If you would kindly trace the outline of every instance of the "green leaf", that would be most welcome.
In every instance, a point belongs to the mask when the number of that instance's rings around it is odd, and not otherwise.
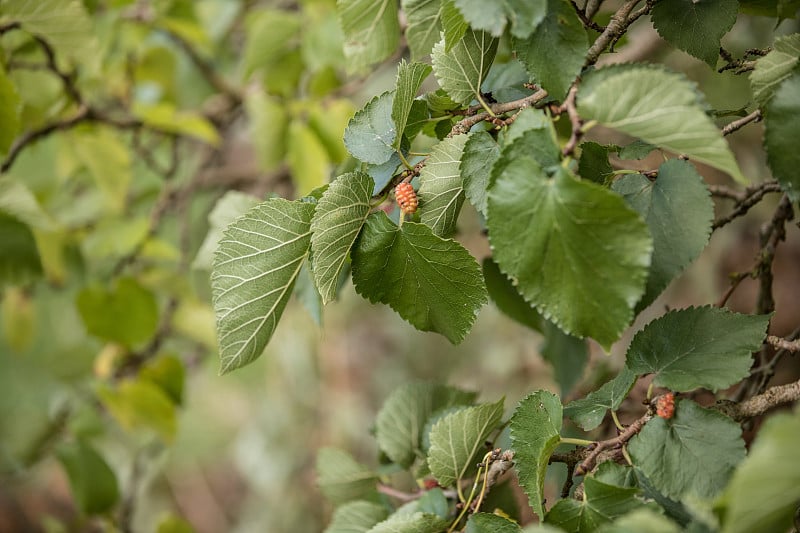
[[[632,511],[617,519],[612,523],[603,525],[598,531],[598,533],[680,533],[681,529],[677,525],[661,514],[650,508],[643,507]]]
[[[433,46],[440,38],[440,33],[442,29],[441,20],[442,0],[401,0],[401,5],[408,21],[406,32],[406,39],[411,50],[411,56],[413,60],[417,60],[429,54]]]
[[[735,467],[745,456],[744,442],[741,437],[741,429],[736,422],[714,410],[705,409],[690,400],[677,400],[675,406],[675,416],[668,420],[658,417],[651,419],[629,443],[628,450],[635,465],[644,473],[655,488],[666,496],[680,500],[688,497],[713,498],[725,487]]]
[[[641,160],[651,153],[656,147],[646,142],[640,140],[636,140],[621,148],[618,153],[619,158],[625,160]]]
[[[117,342],[129,347],[146,342],[154,335],[158,324],[158,306],[154,294],[139,284],[135,279],[126,277],[118,280],[115,287],[109,290],[97,285],[89,285],[78,293],[76,303],[88,333],[102,339]]]
[[[800,496],[800,464],[797,460],[797,438],[800,433],[800,410],[795,409],[794,413],[781,413],[770,417],[759,430],[748,456],[735,471],[722,499],[724,506],[723,533],[746,533],[752,531],[787,531],[791,528]]]
[[[344,143],[349,152],[358,159],[366,163],[379,164],[386,163],[395,152],[394,143],[398,133],[392,116],[394,92],[386,92],[370,100],[350,121],[344,133]]]
[[[379,476],[370,469],[359,463],[348,453],[340,449],[325,447],[320,449],[317,455],[316,470],[318,478],[317,482],[324,496],[335,505],[365,497],[374,491]]]
[[[211,278],[220,349],[221,370],[223,374],[247,364],[259,357],[272,335],[288,300],[298,274],[309,252],[311,236],[310,225],[315,205],[298,201],[292,202],[282,199],[271,199],[254,207],[227,228],[216,252]]]
[[[435,515],[419,512],[408,514],[397,512],[386,520],[378,524],[367,532],[370,533],[440,533],[448,528],[450,522]]]
[[[627,396],[637,379],[636,374],[624,366],[619,374],[613,379],[606,383],[597,390],[588,394],[585,398],[575,400],[566,405],[563,413],[584,430],[589,431],[599,426],[605,416],[607,410],[616,410]]]
[[[424,457],[421,450],[425,425],[433,414],[453,407],[470,405],[475,399],[476,394],[441,385],[424,383],[409,383],[395,390],[384,403],[376,418],[375,427],[375,435],[380,448],[391,460],[404,468],[410,467],[418,455]]]
[[[3,252],[0,256],[0,288],[4,285],[21,285],[32,281],[41,276],[42,272],[42,265],[37,248],[34,236],[30,228],[25,224],[12,217],[0,212],[0,240]]]
[[[360,172],[352,172],[338,177],[329,187],[317,205],[311,225],[311,246],[314,278],[325,305],[335,298],[340,275],[354,243],[370,211],[370,199],[374,183],[368,175]]]
[[[462,38],[449,52],[445,50],[444,40],[440,40],[434,47],[432,52],[433,70],[440,85],[454,101],[464,105],[479,97],[482,83],[491,66],[497,50],[498,41],[486,33],[467,30]]]
[[[288,123],[288,114],[285,108],[277,99],[258,91],[247,94],[245,102],[245,107],[249,120],[253,146],[261,169],[268,172],[279,168],[285,156],[287,147],[286,139]]]
[[[379,504],[366,501],[352,501],[337,508],[334,512],[330,523],[323,533],[364,533],[380,522],[386,519],[389,514],[384,506]]]
[[[112,509],[119,499],[120,494],[115,474],[100,454],[91,445],[81,440],[75,442],[60,444],[56,450],[56,455],[66,471],[73,495],[82,512],[90,515],[104,513]]]
[[[765,56],[758,59],[753,70],[750,75],[750,81],[754,99],[757,104],[762,107],[770,100],[773,94],[782,83],[791,76],[800,59],[800,34],[797,33],[776,38],[772,50]]]
[[[625,175],[613,183],[612,189],[622,195],[630,206],[641,215],[647,223],[653,238],[653,255],[645,293],[636,308],[643,309],[655,300],[662,291],[693,261],[699,256],[709,241],[714,213],[714,204],[703,180],[690,162],[674,158],[659,166],[657,179],[652,181],[640,174]]]
[[[425,79],[431,73],[431,66],[421,63],[406,63],[403,59],[398,67],[398,71],[395,94],[393,99],[391,115],[396,129],[396,136],[392,145],[395,150],[399,150],[403,135],[412,109],[412,105],[420,86]]]
[[[301,19],[298,14],[287,10],[275,9],[259,9],[248,13],[245,22],[245,42],[242,57],[242,74],[245,79],[258,70],[271,68],[293,48],[301,28]]]
[[[436,487],[426,491],[417,501],[419,510],[423,512],[436,515],[444,519],[448,518],[450,514],[450,506],[446,496],[441,488]]]
[[[500,156],[500,148],[488,132],[482,131],[470,133],[464,147],[460,168],[465,194],[472,204],[482,215],[486,216],[487,190],[492,168]]]
[[[779,182],[794,203],[800,199],[800,175],[797,171],[800,161],[800,154],[792,140],[797,138],[800,133],[800,72],[795,72],[791,77],[782,82],[765,108],[765,126],[764,143],[767,154],[767,160],[773,175]]]
[[[521,533],[522,529],[517,523],[499,515],[483,512],[479,512],[470,516],[465,529],[465,533]]]
[[[738,8],[738,0],[704,0],[696,2],[689,0],[663,0],[654,6],[652,12],[652,22],[659,34],[670,44],[705,62],[713,69],[719,58],[720,40],[733,26],[736,21]]]
[[[495,403],[465,408],[449,414],[438,421],[430,431],[430,448],[428,452],[428,464],[432,474],[442,486],[453,486],[474,471],[484,451],[484,443],[500,424],[503,414],[503,399]]]
[[[543,320],[543,333],[546,340],[540,350],[542,356],[553,367],[555,380],[559,386],[562,397],[566,397],[572,389],[580,380],[585,369],[589,354],[586,341],[567,334],[550,322]]]
[[[488,293],[491,299],[500,311],[519,323],[541,333],[543,319],[533,306],[522,297],[509,279],[501,271],[491,257],[486,257],[483,262],[483,273]]]
[[[433,234],[429,226],[406,221],[400,229],[383,212],[370,215],[352,253],[353,279],[356,291],[373,303],[386,303],[416,328],[423,331],[434,331],[443,335],[455,345],[463,340],[472,325],[481,306],[487,302],[487,294],[478,265],[468,251],[455,241],[443,239]]]
[[[453,137],[446,138],[433,147],[419,177],[420,185],[418,193],[420,206],[419,213],[421,222],[429,226],[435,235],[446,237],[454,233],[458,216],[464,199],[463,181],[461,176],[460,165],[464,146],[467,140],[467,135],[458,135]]]
[[[582,501],[566,498],[559,501],[555,504],[546,516],[546,522],[559,527],[568,533],[595,533],[601,525],[608,523],[616,518],[644,505],[640,499],[636,498],[638,488],[628,488],[611,485],[599,481],[592,476],[584,478],[584,496]]]
[[[86,168],[103,194],[112,211],[116,213],[122,212],[126,204],[128,191],[133,176],[132,171],[131,155],[129,149],[119,138],[115,132],[107,129],[97,130],[71,134],[71,145],[78,159]]]
[[[633,308],[643,292],[650,260],[651,240],[647,228],[638,215],[627,207],[619,196],[595,184],[577,180],[560,166],[553,178],[548,178],[535,160],[525,157],[510,162],[489,189],[487,226],[495,260],[503,271],[517,282],[518,290],[547,318],[572,335],[592,337],[607,348],[617,339],[633,317]]]
[[[441,21],[445,42],[445,51],[450,52],[455,44],[459,43],[469,27],[463,16],[457,7],[454,0],[442,0],[441,9]]]
[[[690,391],[701,387],[715,391],[727,388],[747,376],[752,363],[751,353],[760,349],[771,315],[749,315],[739,314],[723,309],[707,306],[672,311],[651,322],[635,336],[628,349],[626,367],[638,374],[655,374],[653,384],[681,392]]]
[[[308,124],[327,152],[332,163],[339,164],[346,160],[349,156],[343,141],[343,134],[355,110],[352,103],[345,99],[330,99],[323,102],[319,102],[307,105],[306,109],[308,113]]]
[[[0,131],[0,154],[6,154],[12,143],[19,131],[21,123],[20,120],[21,102],[17,91],[13,83],[7,77],[4,69],[0,66],[0,124],[4,124]]]
[[[547,9],[546,0],[505,0],[498,2],[487,2],[480,0],[454,0],[455,4],[466,21],[474,29],[490,32],[494,37],[501,37],[508,24],[512,34],[517,37],[525,38],[532,33],[545,17]]]
[[[23,184],[13,180],[9,177],[0,177],[0,213],[4,213],[33,228],[41,230],[50,231],[57,229],[58,225],[42,207],[33,192]]]
[[[588,38],[585,30],[570,4],[565,0],[547,0],[547,14],[530,37],[523,40],[515,39],[512,44],[520,60],[539,85],[549,92],[551,97],[560,100],[564,98],[570,85],[580,73],[589,47]]]
[[[288,144],[287,161],[298,195],[305,195],[328,182],[330,171],[330,162],[327,150],[318,136],[307,124],[301,121],[295,120],[290,123],[288,131]]]
[[[337,0],[337,8],[340,22],[345,37],[344,50],[350,70],[359,71],[390,56],[396,50],[399,40],[400,29],[397,13],[398,9],[397,0]]]
[[[184,372],[184,366],[180,359],[174,355],[162,355],[150,360],[139,370],[139,375],[142,380],[151,382],[159,387],[169,398],[174,404],[179,405],[182,403],[185,377]]]
[[[194,533],[195,531],[189,522],[182,518],[171,514],[169,514],[160,516],[157,527],[156,533]]]
[[[135,105],[133,111],[135,116],[141,119],[145,125],[167,132],[194,138],[213,146],[218,146],[221,140],[218,132],[210,121],[197,112],[191,111],[180,111],[170,104],[163,104],[151,105]]]
[[[177,429],[177,420],[175,404],[161,387],[148,380],[139,379],[124,381],[114,387],[106,385],[101,385],[97,392],[98,397],[102,402],[104,406],[124,429],[131,435],[136,435],[144,429],[153,430],[165,443],[172,443]]]
[[[93,34],[92,21],[85,9],[83,3],[78,0],[3,0],[2,5],[2,17],[8,20],[19,22],[24,30],[45,38],[52,47],[69,55],[76,61],[86,60],[87,47],[91,47],[94,41]]]
[[[587,120],[595,120],[606,126],[640,138],[649,143],[690,157],[728,173],[736,180],[742,182],[746,181],[720,131],[704,111],[705,104],[695,85],[682,75],[667,71],[660,67],[639,65],[616,65],[595,70],[585,76],[578,91],[578,110],[581,117]]]
[[[208,217],[209,225],[209,230],[196,256],[192,266],[199,269],[211,270],[215,251],[219,242],[223,236],[223,230],[236,219],[261,201],[252,195],[233,190],[226,192],[217,202]]]
[[[614,176],[614,170],[610,163],[608,158],[610,153],[617,151],[618,147],[615,145],[603,145],[591,141],[587,141],[580,144],[581,152],[578,167],[578,174],[583,178],[599,184],[604,185]]]
[[[549,459],[551,455],[560,442],[560,433],[562,426],[562,407],[558,396],[546,391],[537,391],[526,397],[517,407],[511,419],[510,428],[512,447],[515,453],[515,466],[520,484],[528,496],[530,505],[540,518],[544,517],[543,492],[544,478]]]

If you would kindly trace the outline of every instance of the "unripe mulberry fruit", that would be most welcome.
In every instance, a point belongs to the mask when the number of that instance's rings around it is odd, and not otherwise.
[[[418,198],[411,184],[403,182],[397,185],[395,189],[395,195],[397,203],[404,214],[411,214],[417,211],[418,205]]]
[[[656,414],[663,419],[670,419],[674,416],[675,406],[675,400],[674,393],[670,392],[659,397],[656,401]]]

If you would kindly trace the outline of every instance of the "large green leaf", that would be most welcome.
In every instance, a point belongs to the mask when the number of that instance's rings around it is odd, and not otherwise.
[[[376,418],[375,427],[375,435],[380,448],[391,460],[405,468],[410,467],[416,457],[423,457],[422,450],[423,432],[426,424],[433,413],[457,406],[468,406],[475,400],[475,394],[442,385],[423,383],[409,383],[395,390],[384,403]]]
[[[337,508],[334,512],[330,523],[323,533],[364,533],[380,522],[386,519],[388,515],[386,507],[379,504],[367,501],[354,501],[345,504]]]
[[[439,41],[442,28],[441,15],[442,4],[441,0],[401,0],[401,5],[408,21],[408,26],[406,30],[406,39],[411,50],[412,59],[417,60],[429,54],[434,44]]]
[[[545,473],[551,455],[559,443],[562,424],[562,407],[558,396],[546,391],[538,391],[529,395],[518,405],[511,419],[510,428],[512,447],[515,453],[515,463],[519,482],[528,496],[531,507],[542,519],[545,510],[543,504],[544,494],[543,489]]]
[[[673,279],[698,257],[708,242],[711,232],[711,225],[714,215],[714,204],[702,178],[688,161],[673,159],[664,163],[659,167],[657,179],[652,181],[640,174],[627,175],[614,182],[611,188],[621,194],[632,208],[638,212],[647,223],[653,238],[653,255],[645,293],[637,307],[642,309],[654,301]]]
[[[82,2],[77,0],[4,0],[0,6],[0,17],[6,21],[12,21],[19,22],[23,29],[31,33],[45,38],[52,47],[69,55],[77,61],[87,59],[83,54],[87,51],[87,47],[92,45],[94,33],[92,27],[92,22]]]
[[[109,511],[117,502],[120,495],[116,476],[102,456],[89,444],[80,440],[76,442],[61,444],[56,450],[56,455],[66,470],[74,498],[80,507],[81,511],[87,514],[100,514]]]
[[[792,141],[800,136],[800,72],[794,72],[792,76],[782,82],[765,108],[765,128],[764,143],[767,153],[768,162],[773,175],[777,179],[792,201],[800,201],[800,175],[797,170],[800,166],[800,152]]]
[[[485,216],[486,212],[487,190],[492,168],[494,164],[500,156],[500,149],[498,145],[488,132],[482,131],[469,134],[464,148],[460,168],[461,175],[463,180],[463,186],[466,196],[475,208]]]
[[[245,108],[248,116],[253,145],[255,149],[257,159],[262,170],[269,172],[279,168],[284,159],[287,147],[286,137],[288,124],[288,112],[278,99],[256,91],[247,94],[245,102]]]
[[[760,349],[771,315],[745,315],[714,307],[707,306],[672,311],[650,323],[634,337],[628,350],[626,366],[637,374],[655,374],[653,384],[677,391],[689,391],[700,387],[715,390],[724,389],[746,377],[752,363],[751,353]]]
[[[312,259],[314,278],[324,303],[328,303],[335,298],[340,275],[354,243],[370,211],[370,199],[374,183],[368,175],[360,172],[352,172],[338,177],[325,192],[317,205],[311,225],[312,236],[311,241]]]
[[[581,337],[590,336],[607,348],[616,341],[633,316],[633,308],[644,290],[652,245],[649,231],[638,215],[627,207],[621,197],[595,184],[577,180],[560,166],[553,178],[548,178],[537,162],[527,156],[509,163],[490,188],[488,203],[488,227],[495,260],[504,272],[517,282],[519,291],[546,317],[568,333]]]
[[[638,488],[621,487],[605,483],[591,476],[584,478],[584,496],[582,501],[566,498],[557,502],[548,513],[545,520],[549,524],[557,526],[568,533],[595,533],[599,527],[635,509],[642,507],[644,503],[635,496],[638,492]]]
[[[367,467],[359,463],[348,453],[339,449],[326,447],[319,450],[316,462],[317,482],[324,496],[335,505],[362,498],[373,492],[379,476]]]
[[[585,76],[578,93],[578,110],[581,117],[587,120],[595,120],[606,126],[640,138],[649,143],[683,154],[728,173],[736,180],[742,182],[746,181],[720,131],[704,111],[705,104],[695,85],[682,75],[665,70],[660,66],[632,65],[616,65],[595,70]]]
[[[431,72],[431,67],[426,64],[413,62],[409,64],[402,60],[398,68],[398,72],[395,93],[393,101],[391,114],[396,130],[396,138],[394,139],[393,148],[399,150],[404,132],[412,109],[412,104],[421,84]]]
[[[434,46],[432,54],[433,68],[435,75],[441,86],[454,101],[465,105],[469,103],[480,95],[482,83],[491,66],[497,49],[498,41],[486,33],[467,30],[460,41],[449,51],[445,51],[445,44],[443,38]]]
[[[788,531],[793,523],[793,518],[800,500],[800,463],[797,459],[797,439],[800,434],[800,410],[796,409],[793,413],[778,414],[768,419],[760,429],[748,456],[735,472],[723,496],[724,512],[723,533],[745,533],[753,531]]]
[[[597,390],[590,393],[584,398],[572,401],[564,407],[564,415],[569,417],[579,426],[585,430],[589,431],[599,426],[608,410],[616,410],[628,394],[636,381],[637,375],[624,366],[619,374],[613,379],[607,382]]]
[[[712,68],[714,69],[719,58],[720,40],[732,27],[737,18],[738,0],[703,0],[695,2],[691,0],[664,0],[657,3],[652,9],[652,21],[656,30],[667,42],[707,63]]]
[[[118,280],[110,290],[98,285],[88,285],[77,294],[76,303],[88,333],[102,339],[117,342],[129,347],[148,341],[156,331],[158,323],[158,307],[154,294],[139,284],[135,279],[126,277]]]
[[[765,56],[757,60],[754,69],[749,76],[755,102],[761,106],[765,105],[782,82],[791,76],[800,59],[800,34],[796,33],[786,36],[778,37],[775,41],[772,50]]]
[[[462,38],[469,27],[463,16],[455,4],[455,0],[442,0],[440,16],[441,16],[441,23],[445,41],[445,51],[450,52],[455,44],[461,41]]]
[[[443,487],[452,486],[459,482],[475,469],[484,448],[484,443],[497,428],[503,416],[503,398],[496,403],[479,405],[458,410],[439,419],[432,428],[430,434],[430,448],[428,452],[428,464],[432,474]]]
[[[484,512],[479,512],[470,516],[465,529],[465,533],[521,533],[522,530],[518,523],[497,514],[493,514]]]
[[[565,0],[547,0],[547,16],[538,25],[532,35],[523,40],[514,40],[513,45],[521,61],[537,83],[556,99],[563,99],[569,87],[581,71],[589,45],[586,31],[569,3]]]
[[[455,344],[463,340],[472,325],[481,306],[487,302],[487,295],[478,264],[474,259],[459,243],[436,236],[427,225],[407,222],[399,229],[383,212],[369,216],[353,251],[353,280],[357,292],[372,302],[386,303],[419,330],[439,332]]]
[[[678,525],[671,521],[662,514],[649,507],[643,507],[634,510],[615,520],[611,523],[604,524],[598,531],[598,533],[680,533],[681,530]]]
[[[412,514],[406,513],[402,513],[398,511],[386,520],[378,524],[368,531],[368,533],[440,533],[448,527],[449,521],[443,519],[433,514],[418,512]]]
[[[344,50],[350,69],[355,71],[362,70],[370,65],[385,59],[394,52],[398,44],[400,31],[397,13],[398,9],[397,0],[337,0],[337,7],[340,21],[345,37]]]
[[[419,212],[421,222],[429,226],[434,234],[444,237],[450,236],[455,231],[456,223],[464,198],[463,182],[460,170],[461,157],[467,138],[466,134],[446,138],[433,147],[420,176],[420,187],[418,192],[420,205]]]
[[[20,114],[21,108],[19,95],[14,85],[7,77],[4,69],[0,66],[0,124],[4,124],[0,131],[0,154],[5,154],[8,150],[20,129]]]
[[[392,117],[394,92],[386,92],[370,100],[350,121],[344,133],[344,143],[349,152],[358,159],[366,163],[377,164],[382,164],[389,160],[395,152],[394,142],[398,132]]]
[[[289,298],[296,279],[309,252],[311,236],[310,225],[315,205],[298,201],[292,202],[282,199],[271,199],[254,207],[228,227],[221,241],[214,261],[211,280],[219,341],[222,373],[228,372],[251,362],[260,356],[272,335]]]
[[[675,416],[668,420],[658,417],[651,419],[629,443],[628,450],[634,463],[647,477],[655,489],[667,496],[679,500],[688,497],[713,498],[724,488],[735,467],[745,456],[744,442],[741,437],[741,429],[736,422],[714,410],[705,409],[690,400],[677,400],[675,407]]]

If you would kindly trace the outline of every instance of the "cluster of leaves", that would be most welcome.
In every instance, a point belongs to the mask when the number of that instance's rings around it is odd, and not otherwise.
[[[704,408],[685,396],[667,416],[655,416],[655,400],[635,425],[637,430],[599,464],[583,462],[576,471],[582,496],[560,499],[546,510],[544,488],[549,466],[558,447],[581,442],[563,421],[565,416],[586,432],[597,428],[608,413],[618,409],[640,377],[652,374],[654,385],[678,392],[725,389],[748,375],[751,352],[760,346],[770,317],[742,315],[710,307],[673,311],[647,325],[630,343],[626,365],[618,376],[587,396],[563,406],[558,396],[548,391],[536,391],[520,402],[505,422],[503,402],[475,404],[476,395],[441,385],[409,384],[393,392],[379,412],[374,427],[382,462],[377,470],[361,464],[341,449],[321,449],[317,462],[320,489],[337,508],[326,533],[403,531],[433,533],[465,527],[468,532],[523,531],[516,521],[521,515],[504,475],[514,459],[517,481],[528,496],[530,506],[546,526],[530,527],[525,531],[557,531],[577,533],[600,531],[686,531],[711,532],[782,531],[790,525],[797,502],[797,470],[779,461],[794,449],[791,435],[800,421],[800,411],[772,419],[767,430],[758,437],[747,460],[739,423],[713,408]],[[413,491],[387,490],[393,484]],[[769,497],[761,493],[770,478]],[[583,453],[569,468],[588,455]]]

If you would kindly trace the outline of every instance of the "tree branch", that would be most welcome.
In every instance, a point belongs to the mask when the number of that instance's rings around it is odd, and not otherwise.
[[[738,130],[744,126],[752,122],[759,122],[762,118],[762,114],[760,108],[755,110],[746,116],[736,120],[728,124],[722,128],[722,134],[726,136]]]
[[[540,89],[533,94],[523,98],[510,102],[490,104],[489,107],[495,115],[499,115],[537,105],[545,99],[548,95],[547,91]],[[486,112],[477,112],[477,108],[470,108],[466,114],[475,113],[458,122],[453,126],[448,136],[453,136],[467,133],[476,123],[493,118]]]
[[[605,51],[607,47],[618,40],[626,32],[628,27],[638,18],[648,12],[652,7],[649,0],[646,6],[632,15],[631,14],[634,8],[639,4],[641,0],[628,0],[613,14],[609,23],[603,32],[595,41],[587,52],[585,64],[587,66],[596,63],[601,54]]]
[[[790,340],[783,338],[771,335],[769,335],[766,340],[769,344],[777,349],[795,353],[800,351],[800,340]]]
[[[716,403],[714,408],[732,418],[738,422],[742,422],[762,415],[774,408],[800,400],[800,380],[791,383],[772,387],[764,392],[738,403],[724,400]]]
[[[585,448],[589,452],[584,459],[575,469],[575,475],[583,475],[589,472],[594,468],[598,456],[605,450],[609,449],[620,448],[642,429],[647,422],[653,417],[650,411],[632,423],[621,433],[617,437],[603,441],[599,441],[591,447]]]
[[[766,194],[773,192],[781,192],[781,188],[779,183],[775,181],[768,181],[760,184],[749,187],[742,193],[736,193],[732,191],[718,187],[709,189],[714,195],[738,199],[735,207],[731,213],[714,221],[712,225],[712,231],[721,228],[736,219],[746,214],[750,209],[761,201]]]
[[[577,111],[576,105],[577,85],[573,84],[569,91],[567,96],[563,104],[559,109],[560,113],[566,111],[570,120],[572,132],[570,138],[562,150],[563,156],[571,155],[574,151],[579,141],[583,134],[581,130],[583,123]]]

